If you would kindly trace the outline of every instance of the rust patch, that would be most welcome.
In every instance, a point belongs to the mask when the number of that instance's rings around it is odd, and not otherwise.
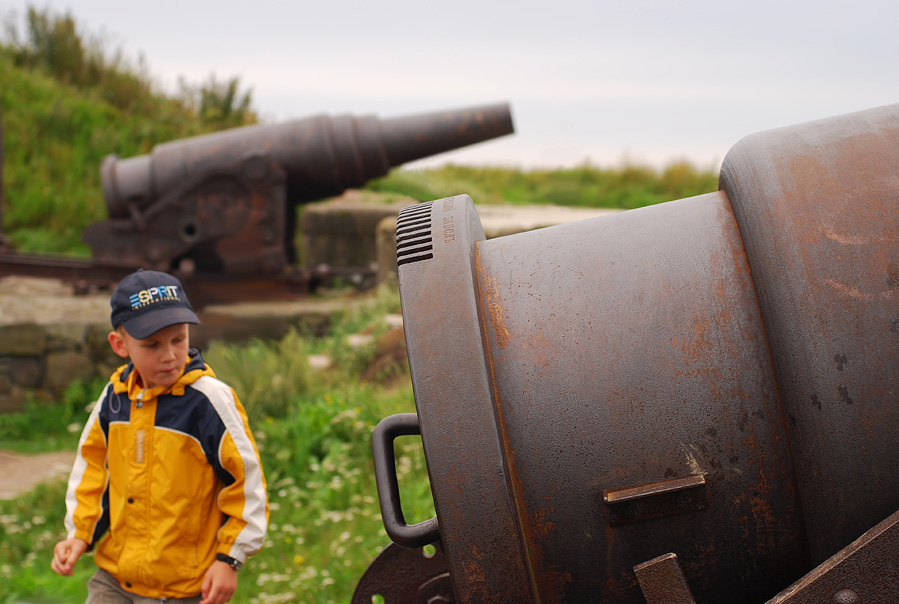
[[[555,530],[555,522],[548,519],[548,516],[556,510],[544,508],[532,514],[532,519],[534,531],[543,539],[545,539]]]
[[[862,292],[857,289],[850,287],[830,279],[825,279],[824,282],[830,287],[843,294],[855,299],[865,301],[869,301],[873,300],[873,296],[870,294]]]
[[[486,574],[482,562],[482,557],[477,546],[475,544],[469,553],[469,557],[461,557],[460,564],[464,571],[470,593],[478,599],[482,601],[489,601],[490,595],[487,590],[486,583]]]
[[[484,289],[483,294],[487,309],[488,318],[496,336],[497,344],[501,349],[506,349],[511,341],[510,333],[504,322],[504,310],[501,303],[495,278],[486,277],[484,281]]]

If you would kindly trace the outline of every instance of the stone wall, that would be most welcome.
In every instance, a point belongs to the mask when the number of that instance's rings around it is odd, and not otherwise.
[[[340,197],[324,202],[305,205],[301,215],[301,228],[303,236],[303,259],[306,267],[347,268],[361,268],[375,271],[377,262],[377,244],[376,240],[379,222],[386,217],[395,217],[402,208],[415,202],[410,199],[387,203],[384,196],[367,192],[351,190]]]
[[[6,277],[0,279],[0,413],[21,410],[29,395],[48,401],[58,399],[73,380],[106,379],[124,361],[112,352],[107,340],[109,329],[109,291],[101,291],[86,295],[75,295],[71,286],[53,280]],[[322,334],[329,330],[332,314],[346,305],[343,299],[306,298],[301,300],[210,306],[198,312],[202,324],[191,327],[191,346],[204,349],[214,341],[238,342],[253,339],[280,339],[293,327],[305,333]]]
[[[108,324],[51,324],[43,325],[31,323],[0,326],[0,413],[22,409],[29,391],[39,398],[50,400],[58,397],[73,380],[90,380],[99,376],[107,377],[122,361],[112,353],[106,339],[109,329]]]
[[[109,292],[96,292],[82,296],[75,296],[72,287],[58,281],[9,276],[0,280],[0,412],[22,409],[28,390],[42,398],[51,400],[59,396],[74,379],[88,380],[98,376],[108,376],[120,362],[110,349],[106,339],[109,328]]]

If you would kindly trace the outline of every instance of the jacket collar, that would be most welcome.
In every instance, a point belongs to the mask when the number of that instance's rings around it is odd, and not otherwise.
[[[142,400],[147,401],[165,394],[170,394],[176,396],[182,396],[187,386],[195,382],[201,377],[208,375],[215,378],[215,373],[203,360],[198,350],[190,348],[181,374],[174,384],[170,386],[160,386],[150,389],[144,389],[138,382],[138,373],[131,362],[118,368],[110,378],[113,384],[115,393],[126,393],[130,400],[134,400],[142,393]]]

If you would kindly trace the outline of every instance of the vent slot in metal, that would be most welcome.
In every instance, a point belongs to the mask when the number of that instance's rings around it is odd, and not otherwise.
[[[433,258],[433,254],[431,221],[432,201],[404,208],[398,215],[396,236],[397,248],[397,266]]]

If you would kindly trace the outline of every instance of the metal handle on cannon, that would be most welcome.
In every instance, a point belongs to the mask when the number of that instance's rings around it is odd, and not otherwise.
[[[372,438],[373,461],[381,513],[386,532],[393,542],[404,547],[417,548],[438,541],[440,537],[438,521],[436,517],[414,525],[408,525],[402,511],[396,469],[393,441],[399,436],[420,435],[417,413],[405,413],[390,416],[382,420],[373,431]]]

